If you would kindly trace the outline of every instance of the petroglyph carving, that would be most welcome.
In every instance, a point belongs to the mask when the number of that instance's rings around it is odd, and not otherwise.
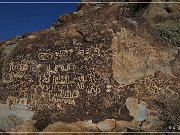
[[[19,104],[27,105],[27,98],[22,98],[19,100]]]
[[[7,103],[10,107],[10,105],[14,105],[18,103],[18,101],[17,97],[9,96],[8,97],[6,101],[6,105]]]
[[[38,55],[39,60],[51,60],[53,57],[53,53],[50,53],[50,49],[44,50],[46,49],[43,49],[39,50],[43,52],[39,52]]]
[[[121,38],[125,38],[126,37],[128,33],[126,29],[127,28],[121,28],[119,33],[118,34]]]
[[[28,70],[28,66],[29,68],[28,63],[26,60],[25,60],[21,61],[21,63],[19,65],[19,71],[23,72]]]
[[[172,89],[176,89],[178,87],[178,83],[176,83],[176,86],[173,82],[175,82],[175,80],[170,80],[172,79],[168,78],[160,72],[159,72],[155,74],[157,75],[155,76],[150,76],[139,79],[136,81],[137,83],[135,86],[136,92],[137,92],[139,96],[146,95],[151,95],[161,97],[162,95],[163,94],[168,95],[169,99],[170,98],[178,99],[179,97],[179,95],[177,91],[176,91]],[[174,84],[172,86],[171,82],[172,83]],[[143,93],[147,92],[146,93],[146,94]],[[173,79],[175,79],[174,77]]]
[[[102,77],[95,75],[94,70],[98,67],[92,68],[92,72],[88,68],[88,66],[78,65],[78,63],[81,59],[75,63],[71,62],[62,62],[57,60],[65,59],[72,55],[72,53],[76,52],[76,56],[86,57],[88,61],[91,60],[88,64],[92,64],[93,60],[93,57],[103,57],[100,47],[102,47],[102,44],[98,44],[94,47],[91,46],[84,48],[82,44],[75,39],[74,38],[73,43],[75,45],[74,49],[70,48],[66,49],[65,47],[59,50],[47,49],[40,49],[35,52],[36,55],[31,54],[27,54],[19,55],[15,58],[10,61],[8,65],[9,66],[8,70],[3,76],[3,81],[8,84],[13,83],[15,89],[12,89],[12,93],[17,91],[15,90],[20,89],[21,85],[28,88],[32,92],[29,92],[26,90],[21,91],[20,97],[12,97],[14,96],[7,97],[6,101],[8,105],[20,103],[21,104],[26,105],[33,110],[34,109],[40,110],[46,108],[53,109],[53,107],[58,108],[56,109],[62,110],[62,104],[76,105],[76,99],[79,98],[81,92],[85,92],[90,96],[96,96],[101,93],[102,89],[100,85],[98,85],[99,81],[105,83],[102,78]],[[59,40],[54,44],[60,44]],[[18,79],[22,80],[20,85]],[[8,85],[7,89],[11,89]],[[55,103],[57,105],[51,105]],[[99,66],[101,63],[99,61]],[[109,76],[108,74],[104,76]],[[97,32],[95,35],[97,36]]]
[[[107,84],[106,89],[107,87],[106,92],[110,92],[112,87],[114,87],[112,85],[108,85]]]
[[[85,91],[89,94],[93,94],[91,95],[97,96],[97,93],[98,95],[101,91],[99,87],[98,86],[94,86],[93,88],[93,85],[88,89]]]
[[[38,56],[39,60],[49,60],[53,58],[53,54],[49,53],[39,53]]]
[[[27,98],[22,98],[18,99],[17,97],[12,96],[8,96],[8,98],[6,100],[6,104],[9,105],[9,106],[18,104],[27,105]]]
[[[42,78],[42,82],[47,83],[51,82],[50,81],[51,75],[47,73],[45,73]]]
[[[17,70],[17,66],[13,64],[15,63],[11,61],[9,64],[9,71],[12,71]]]
[[[35,114],[41,114],[42,110],[47,110],[49,114],[51,114],[58,118],[64,115],[70,116],[75,114],[75,117],[83,119],[91,117],[99,112],[105,113],[100,117],[102,118],[112,116],[118,118],[130,117],[128,113],[126,117],[125,99],[131,95],[141,98],[145,96],[158,96],[164,93],[169,95],[170,97],[179,98],[178,94],[174,89],[174,84],[169,83],[168,79],[162,75],[152,76],[148,76],[135,81],[137,83],[127,84],[119,84],[113,77],[113,70],[115,70],[112,66],[112,50],[110,42],[106,43],[109,39],[110,35],[105,35],[102,40],[98,33],[89,35],[86,42],[82,42],[81,40],[75,39],[68,41],[53,41],[53,44],[58,46],[49,45],[45,45],[44,49],[34,49],[35,51],[29,54],[21,53],[9,61],[7,70],[3,75],[3,82],[5,86],[5,91],[1,92],[6,103],[11,106],[11,105],[18,104],[27,105],[31,110],[36,112]],[[120,46],[117,50],[116,56],[120,50],[124,53],[131,52],[130,56],[137,57],[135,52],[139,51],[134,49],[134,45],[138,45],[134,42],[129,43],[124,42],[129,33],[127,29],[123,28],[116,34],[123,39],[119,43],[126,43],[131,48],[126,48],[126,46]],[[94,38],[98,38],[99,42],[85,43],[93,40]],[[83,116],[78,115],[79,111],[83,111]],[[64,42],[70,42],[72,45],[66,44],[61,44]],[[122,61],[120,64],[125,62],[125,58],[123,55]],[[16,98],[15,95],[19,95]],[[55,116],[56,114],[60,116]]]

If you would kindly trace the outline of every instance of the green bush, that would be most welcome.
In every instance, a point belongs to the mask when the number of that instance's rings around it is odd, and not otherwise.
[[[154,23],[155,23],[155,27],[159,33],[159,35],[167,41],[173,46],[180,47],[180,22],[179,24],[180,19],[179,18],[171,17],[164,19],[166,18],[159,17],[159,19],[156,19]]]

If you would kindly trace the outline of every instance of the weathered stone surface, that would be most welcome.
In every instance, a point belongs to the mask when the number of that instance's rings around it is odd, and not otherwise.
[[[36,135],[36,133],[31,133],[32,132],[38,132],[38,131],[34,126],[32,121],[25,121],[23,124],[18,126],[13,129],[12,128],[12,132],[22,132],[20,133],[12,133],[12,135],[21,135],[23,132],[23,135],[28,135],[30,133],[33,135]]]
[[[80,132],[81,130],[81,129],[78,123],[71,123],[71,124],[60,122],[56,122],[58,123],[55,123],[51,125],[51,124],[44,130],[42,131],[45,132]]]
[[[180,14],[179,15],[180,11],[180,4],[178,3],[157,3],[153,4],[155,3],[150,3],[146,9],[147,10],[143,13],[144,17],[151,19],[158,15],[161,16],[167,16],[174,15],[179,16]],[[165,2],[165,0],[152,0],[152,2]],[[180,2],[179,0],[174,0],[174,2]]]
[[[95,124],[91,121],[93,120],[88,120],[90,121],[83,122],[83,126],[81,127],[82,131],[93,132],[99,132],[102,131],[98,128],[97,124]]]
[[[126,99],[126,103],[125,103],[127,108],[129,111],[130,116],[131,116],[135,117],[137,113],[138,107],[138,99],[132,98],[131,99],[130,97]]]
[[[56,133],[55,134],[59,133],[57,134],[63,134],[63,132],[66,132],[66,134],[81,134],[82,131],[83,133],[90,132],[100,132],[102,131],[98,128],[97,124],[91,122],[93,121],[90,120],[88,121],[80,121],[73,123],[69,123],[57,122],[53,124],[51,124],[40,133],[41,134],[53,134],[52,132],[58,132]]]
[[[152,36],[147,34],[150,32],[144,32],[144,34],[146,38],[142,38],[137,34],[135,34],[132,30],[128,32],[128,30],[122,28],[121,32],[117,32],[114,36],[114,41],[112,45],[113,51],[113,75],[116,80],[120,83],[122,83],[126,84],[131,83],[141,77],[146,76],[152,75],[158,70],[169,76],[173,76],[171,69],[170,62],[174,59],[178,52],[177,49],[174,49],[165,45],[160,47],[156,47],[153,45],[158,44],[155,38],[154,41],[150,41],[150,37]],[[137,28],[136,33],[140,33],[139,28]],[[121,36],[122,35],[124,36],[120,38],[116,38]],[[133,29],[136,29],[135,25]]]
[[[129,111],[130,116],[133,116],[135,120],[140,122],[145,120],[147,119],[149,114],[149,110],[145,107],[147,107],[147,104],[144,102],[142,100],[140,104],[138,104],[138,99],[130,98],[130,97],[126,99],[126,103],[125,103]]]
[[[36,130],[46,132],[84,132],[112,131],[178,131],[179,122],[179,107],[174,103],[179,101],[180,86],[179,69],[180,62],[179,55],[179,45],[173,45],[160,37],[152,22],[142,18],[143,12],[152,9],[147,7],[152,5],[126,4],[89,4],[81,5],[76,13],[74,13],[60,17],[58,22],[49,29],[33,33],[26,34],[20,37],[1,43],[1,57],[0,62],[1,66],[0,101],[0,121],[0,129],[8,131],[23,131],[28,130],[32,132]],[[33,121],[33,125],[25,122],[30,120]],[[170,125],[176,129],[169,129]],[[84,6],[90,7],[87,10]],[[14,116],[12,121],[10,116]]]
[[[97,124],[97,126],[100,130],[101,131],[105,132],[109,132],[113,130],[114,127],[115,129],[115,125],[116,123],[114,119],[107,119],[103,121],[102,121]]]
[[[26,107],[28,106],[25,106],[17,104],[10,107],[9,107],[8,103],[7,105],[5,104],[0,103],[0,125],[1,129],[5,130],[6,131],[12,131],[10,130],[22,124],[26,121],[28,120],[32,120],[34,114],[35,113],[31,111]]]

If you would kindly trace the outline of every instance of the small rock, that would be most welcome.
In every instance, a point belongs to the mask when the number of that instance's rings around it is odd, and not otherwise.
[[[25,122],[21,125],[16,127],[13,129],[12,128],[12,132],[38,132],[38,130],[33,126],[33,122],[31,121],[27,121]],[[13,135],[21,135],[21,133],[13,133]],[[23,133],[23,135],[28,135],[28,133]]]
[[[55,29],[52,25],[50,28],[50,30],[54,30]]]
[[[157,130],[153,128],[149,122],[145,121],[142,125],[142,127],[140,128],[142,128],[144,132],[157,132]]]
[[[99,132],[100,130],[97,126],[96,124],[92,123],[92,120],[91,120],[84,122],[84,125],[85,129],[84,127],[85,131],[92,132]],[[84,130],[83,129],[83,131],[84,131]]]
[[[34,35],[29,35],[28,38],[31,39],[33,39],[37,37]]]
[[[149,112],[147,108],[143,105],[142,104],[138,104],[138,108],[137,113],[135,116],[135,120],[141,122],[139,121],[143,121],[147,119],[149,114]]]
[[[130,116],[133,116],[135,120],[140,122],[146,120],[148,118],[149,112],[149,110],[145,107],[147,107],[147,103],[143,101],[140,102],[140,104],[138,104],[138,99],[129,97],[129,98],[126,99],[126,103],[125,103],[128,110],[129,110],[130,114]]]
[[[116,121],[116,125],[114,130],[112,131],[121,132],[127,132],[126,123],[125,121]]]
[[[74,12],[75,15],[77,15],[77,17],[80,17],[84,15],[84,11],[82,10],[77,11],[79,12]]]
[[[137,107],[138,103],[138,99],[130,97],[129,96],[126,100],[126,104],[125,102],[127,108],[129,111],[130,116],[131,116],[135,117],[137,113],[138,105]]]
[[[116,121],[116,125],[114,130],[112,131],[121,132],[127,132],[127,128],[128,128],[132,129],[137,130],[138,124],[139,123],[134,120],[130,121],[126,121],[120,120],[121,121]]]
[[[107,119],[103,121],[102,121],[97,124],[97,126],[100,130],[104,132],[109,132],[113,130],[111,129],[115,128],[115,125],[116,123],[114,119]]]
[[[51,124],[46,128],[45,128],[43,132],[80,132],[81,130],[81,128],[80,128],[78,123],[69,123],[57,122],[53,124]]]

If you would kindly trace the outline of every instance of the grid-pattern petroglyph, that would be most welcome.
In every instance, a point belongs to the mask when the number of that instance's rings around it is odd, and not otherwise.
[[[141,78],[137,80],[136,81],[135,86],[135,90],[137,95],[135,96],[139,97],[148,98],[152,96],[157,98],[163,96],[161,95],[165,95],[169,97],[167,98],[179,99],[179,87],[180,87],[178,78],[168,77],[161,72],[159,70],[158,73],[157,71],[153,77],[153,75]]]

